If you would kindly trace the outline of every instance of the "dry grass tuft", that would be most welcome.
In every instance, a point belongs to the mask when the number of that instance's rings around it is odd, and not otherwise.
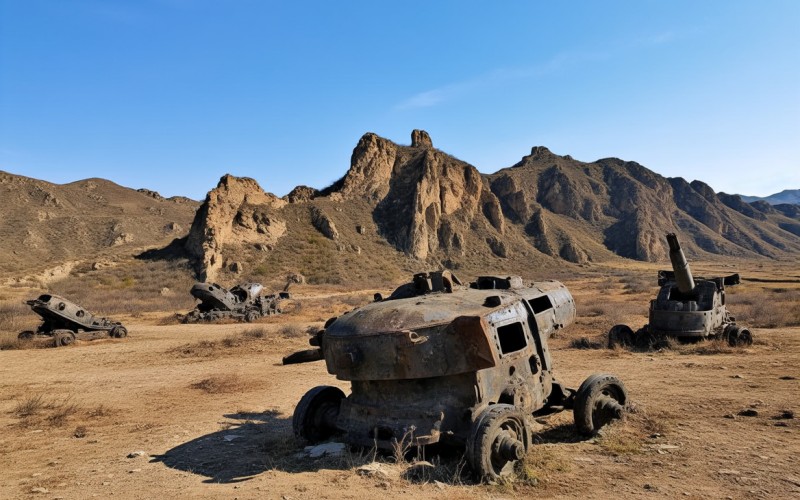
[[[214,375],[190,385],[191,388],[200,390],[209,394],[219,394],[239,392],[244,392],[253,388],[255,384],[250,380],[245,379],[238,375],[229,373]]]
[[[37,394],[17,403],[12,413],[15,417],[19,419],[19,426],[24,428],[35,426],[60,427],[64,426],[69,420],[73,416],[82,411],[81,405],[72,400],[72,396],[68,396],[62,400],[52,399],[48,399],[42,394]]]
[[[606,346],[603,342],[596,340],[591,340],[586,337],[581,337],[579,338],[575,338],[570,341],[569,346],[574,349],[602,349]]]
[[[307,330],[296,324],[287,324],[280,328],[280,335],[285,338],[295,338],[302,337],[307,335]]]
[[[528,485],[538,485],[543,482],[547,482],[557,475],[562,473],[569,472],[572,468],[572,463],[563,456],[554,446],[542,445],[531,446],[529,451],[518,466],[517,479]]]

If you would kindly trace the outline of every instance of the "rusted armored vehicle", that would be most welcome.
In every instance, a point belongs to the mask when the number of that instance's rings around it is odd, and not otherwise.
[[[247,283],[235,286],[229,290],[215,283],[196,283],[189,292],[200,302],[195,309],[183,317],[183,323],[190,323],[204,321],[214,321],[222,319],[232,319],[241,321],[252,322],[263,316],[281,313],[280,301],[289,298],[289,294],[285,292],[262,296],[263,285],[256,283]]]
[[[55,347],[72,345],[76,339],[89,340],[106,337],[122,338],[127,336],[128,331],[121,323],[93,315],[80,306],[60,296],[47,294],[43,294],[36,299],[26,301],[33,311],[42,317],[43,321],[36,331],[25,331],[20,333],[18,337],[24,340],[33,340],[39,338],[52,338]]]
[[[555,378],[547,340],[550,335],[572,323],[576,315],[574,299],[564,285],[553,280],[524,285],[520,277],[482,277],[465,287],[449,271],[416,274],[412,282],[402,286],[385,299],[378,295],[375,302],[328,321],[324,330],[309,340],[315,348],[285,356],[284,365],[324,359],[328,372],[351,384],[350,395],[333,386],[317,386],[306,393],[298,403],[293,416],[293,431],[300,441],[315,443],[339,434],[348,444],[390,450],[398,445],[416,447],[437,443],[464,448],[471,468],[479,479],[490,482],[511,472],[533,442],[533,435],[541,426],[533,418],[556,411],[573,408],[577,430],[590,435],[613,419],[621,417],[626,407],[627,395],[623,383],[612,375],[591,375],[577,391],[569,389]]]
[[[753,344],[752,332],[747,328],[736,324],[735,319],[727,309],[725,301],[725,287],[740,284],[740,276],[736,274],[724,277],[710,278],[694,277],[675,233],[670,233],[666,235],[673,271],[659,271],[658,276],[659,293],[655,299],[650,302],[649,323],[635,332],[628,325],[615,325],[609,332],[608,339],[609,347],[633,345],[643,349],[651,348],[665,338],[674,338],[680,341],[693,341],[710,338],[723,338],[732,346]]]

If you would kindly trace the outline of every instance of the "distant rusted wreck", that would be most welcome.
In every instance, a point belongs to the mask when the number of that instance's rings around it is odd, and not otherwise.
[[[533,433],[541,427],[534,418],[563,409],[573,409],[577,431],[590,434],[624,413],[628,398],[622,381],[611,375],[592,375],[575,392],[556,380],[546,339],[575,320],[575,302],[566,287],[555,280],[524,284],[520,277],[484,276],[465,287],[450,271],[414,274],[412,282],[398,288],[385,300],[377,294],[375,302],[328,321],[324,329],[309,341],[315,348],[285,356],[284,364],[324,360],[329,373],[352,384],[349,396],[334,386],[317,386],[306,393],[299,402],[292,418],[295,435],[304,442],[318,442],[337,434],[350,444],[389,450],[440,443],[463,448],[473,471],[479,479],[491,482],[511,472],[533,442]]]
[[[285,299],[289,299],[289,295],[286,291],[268,295],[262,295],[263,285],[256,283],[245,283],[233,287],[229,290],[215,283],[196,283],[189,292],[200,302],[194,310],[185,315],[182,319],[182,323],[191,323],[205,321],[215,321],[224,319],[251,322],[265,316],[281,313],[280,302]]]
[[[732,346],[752,344],[753,338],[750,329],[737,324],[726,305],[725,287],[740,284],[740,277],[737,273],[724,277],[708,278],[694,277],[675,233],[669,233],[666,237],[668,242],[672,271],[658,271],[658,284],[661,288],[656,298],[650,302],[649,323],[635,332],[627,325],[615,325],[609,332],[608,339],[609,347],[622,346],[634,346],[645,349],[654,347],[666,338],[673,338],[682,341],[693,341],[711,338],[722,338]]]
[[[18,337],[22,340],[51,339],[56,347],[72,345],[76,339],[85,340],[90,340],[109,337],[118,338],[127,337],[128,331],[121,323],[112,321],[106,318],[94,316],[82,307],[60,296],[44,294],[35,299],[24,302],[37,314],[42,317],[43,321],[36,331],[25,331],[20,333]]]

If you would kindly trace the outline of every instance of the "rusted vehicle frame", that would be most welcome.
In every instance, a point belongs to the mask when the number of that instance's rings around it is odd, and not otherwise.
[[[398,446],[422,446],[439,443],[465,448],[475,474],[489,482],[508,472],[532,443],[533,432],[539,427],[533,416],[573,407],[582,398],[581,415],[590,414],[579,430],[590,433],[622,413],[627,397],[622,383],[612,376],[593,384],[592,391],[604,384],[612,389],[593,393],[587,388],[577,391],[566,388],[554,377],[547,339],[555,332],[574,322],[575,302],[564,285],[553,280],[524,285],[519,277],[482,277],[466,288],[448,271],[416,274],[412,282],[397,289],[388,299],[374,302],[328,322],[326,329],[310,340],[317,348],[284,357],[284,364],[325,359],[327,372],[351,383],[351,393],[346,396],[336,387],[323,386],[312,389],[301,400],[292,419],[296,435],[302,440],[317,441],[338,432],[350,444],[391,450]]]

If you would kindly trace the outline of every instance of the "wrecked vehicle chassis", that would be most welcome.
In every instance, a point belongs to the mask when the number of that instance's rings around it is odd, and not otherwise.
[[[264,316],[281,313],[280,302],[289,298],[289,294],[285,292],[262,296],[263,285],[256,283],[247,283],[234,286],[229,290],[215,283],[196,283],[189,292],[200,301],[196,308],[182,317],[182,323],[193,323],[207,321],[216,321],[225,319],[250,322],[254,321]]]
[[[80,306],[60,296],[44,294],[35,299],[24,302],[37,314],[42,317],[43,321],[35,331],[23,331],[17,337],[22,340],[31,340],[52,339],[55,347],[72,345],[76,339],[83,340],[90,340],[109,337],[120,338],[127,336],[128,331],[121,323],[93,315]]]
[[[442,280],[442,272],[415,276],[418,295],[402,298],[409,287],[401,287],[389,299],[375,302],[335,319],[311,341],[320,347],[285,357],[285,364],[324,359],[329,373],[352,384],[350,395],[331,385],[312,388],[299,402],[293,416],[294,433],[303,441],[319,442],[339,433],[349,444],[388,450],[439,443],[465,448],[470,466],[480,480],[491,481],[510,473],[532,444],[538,426],[533,417],[565,409],[573,409],[577,430],[588,435],[623,414],[628,399],[623,383],[612,375],[593,375],[576,391],[564,387],[555,377],[546,338],[574,321],[575,303],[565,286],[555,281],[539,282],[525,288],[518,277],[500,278],[481,278],[469,288],[456,285],[453,277]],[[437,290],[436,282],[445,284]]]

